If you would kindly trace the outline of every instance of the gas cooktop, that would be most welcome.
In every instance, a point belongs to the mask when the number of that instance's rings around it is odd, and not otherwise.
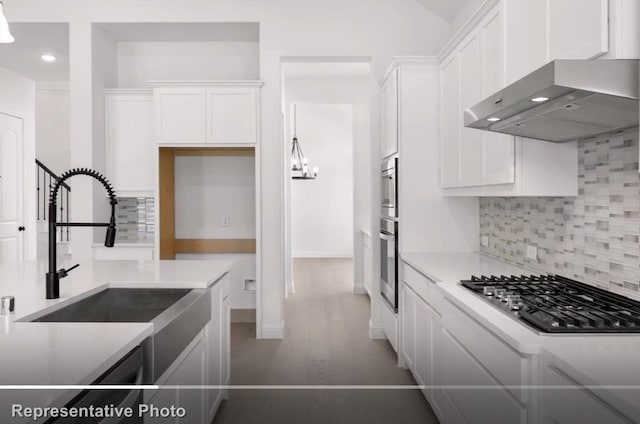
[[[469,280],[460,281],[462,285],[495,306],[537,330],[548,333],[640,333],[640,302],[582,283],[556,275],[521,276],[474,276]]]

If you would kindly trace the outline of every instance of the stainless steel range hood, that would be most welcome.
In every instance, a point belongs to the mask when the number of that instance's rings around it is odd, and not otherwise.
[[[565,142],[589,137],[639,125],[639,60],[557,60],[549,63],[465,111],[464,122],[467,127],[556,142]]]

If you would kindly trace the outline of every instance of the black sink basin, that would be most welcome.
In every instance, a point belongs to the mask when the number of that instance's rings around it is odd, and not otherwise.
[[[190,292],[190,289],[143,289],[109,288],[58,310],[33,320],[37,322],[149,322]]]
[[[154,326],[153,335],[144,341],[144,383],[154,383],[169,367],[193,339],[204,328],[211,318],[211,297],[207,289],[134,288],[108,288],[41,316],[29,316],[20,320],[30,322],[67,323],[79,322],[118,323],[150,322]]]

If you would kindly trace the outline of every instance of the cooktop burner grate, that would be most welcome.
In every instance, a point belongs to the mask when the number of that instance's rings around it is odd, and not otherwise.
[[[464,280],[460,283],[466,288],[481,296],[498,308],[533,327],[546,333],[640,333],[640,303],[622,296],[557,275],[492,276],[472,276],[470,280]]]

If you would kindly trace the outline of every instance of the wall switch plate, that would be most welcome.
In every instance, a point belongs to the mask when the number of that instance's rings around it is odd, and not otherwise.
[[[538,248],[535,246],[533,246],[527,245],[527,258],[537,261],[538,259]]]
[[[222,225],[223,227],[227,227],[230,226],[230,217],[228,216],[224,216],[223,218]]]
[[[480,242],[481,242],[481,246],[486,247],[490,246],[489,245],[489,236],[485,235],[481,235]]]

